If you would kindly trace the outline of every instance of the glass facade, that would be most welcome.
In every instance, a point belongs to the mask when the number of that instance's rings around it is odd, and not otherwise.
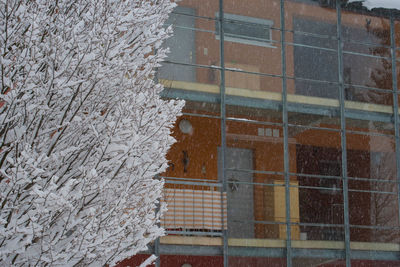
[[[162,224],[168,233],[154,244],[154,252],[161,256],[158,266],[212,266],[251,266],[400,266],[399,204],[400,158],[399,106],[400,70],[400,11],[377,9],[369,11],[357,3],[340,0],[267,0],[242,1],[236,0],[182,0],[167,22],[174,28],[174,35],[165,44],[171,48],[168,59],[159,69],[157,78],[165,87],[163,97],[185,99],[184,115],[178,119],[173,135],[177,142],[168,153],[169,168],[162,176],[166,183],[163,201],[169,205]]]

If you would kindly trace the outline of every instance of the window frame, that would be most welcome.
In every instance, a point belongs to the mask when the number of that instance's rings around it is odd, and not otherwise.
[[[242,35],[237,35],[233,36],[231,33],[226,34],[224,30],[224,41],[259,46],[263,47],[276,48],[272,43],[273,39],[272,38],[272,27],[274,23],[272,20],[263,19],[259,18],[252,17],[233,14],[228,13],[224,13],[224,25],[227,21],[229,23],[233,23],[237,22],[239,24],[252,24],[259,25],[268,29],[268,40],[266,37],[265,41],[261,41],[264,39]],[[216,39],[220,41],[220,35],[218,26],[220,21],[219,18],[219,14],[218,12],[215,14],[216,18]]]

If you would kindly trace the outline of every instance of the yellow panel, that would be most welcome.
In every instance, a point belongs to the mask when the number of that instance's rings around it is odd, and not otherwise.
[[[319,249],[343,249],[346,247],[345,246],[344,242],[340,241],[328,241],[310,240],[293,240],[292,243],[292,247],[296,248],[300,248]]]
[[[351,242],[350,244],[350,248],[356,250],[365,250],[392,251],[400,251],[400,246],[399,244],[391,243],[380,243],[360,242]]]
[[[170,236],[164,236],[160,238],[160,243],[162,244],[166,244],[187,245],[196,245],[215,246],[222,246],[223,242],[222,243],[222,238],[218,237],[206,237],[186,236],[180,236],[172,235]]]
[[[280,222],[286,222],[286,213],[285,186],[274,186],[274,217],[275,221]],[[298,181],[291,181],[290,184],[292,186],[296,186],[297,187],[290,187],[290,210],[291,222],[299,222],[299,202]],[[297,240],[300,236],[300,231],[299,226],[292,226],[291,231],[291,238]],[[279,227],[279,239],[286,239],[286,225],[282,224]],[[274,181],[274,184],[281,185],[283,181]]]

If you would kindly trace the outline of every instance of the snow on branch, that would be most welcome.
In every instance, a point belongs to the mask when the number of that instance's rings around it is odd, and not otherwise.
[[[145,249],[147,244],[164,233],[157,225],[161,214],[155,212],[164,182],[153,177],[167,168],[165,156],[174,139],[170,135],[170,130],[183,105],[181,101],[161,99],[159,95],[163,87],[153,81],[154,70],[165,56],[165,49],[161,48],[162,41],[171,33],[162,26],[175,5],[170,0],[44,1],[0,0],[0,54],[1,74],[0,121],[0,265],[39,265],[98,266],[115,263]]]

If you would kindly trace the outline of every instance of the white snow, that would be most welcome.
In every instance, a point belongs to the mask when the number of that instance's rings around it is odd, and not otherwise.
[[[162,194],[163,181],[153,177],[166,169],[166,153],[174,141],[170,135],[176,116],[182,113],[183,101],[161,99],[162,85],[154,83],[154,70],[165,56],[165,49],[161,48],[150,54],[170,33],[162,26],[175,5],[171,0],[145,1],[140,0],[110,1],[79,0],[72,3],[68,0],[48,1],[3,1],[0,7],[0,55],[2,90],[0,97],[0,188],[1,207],[0,212],[0,266],[110,266],[147,248],[147,244],[163,234],[164,230],[157,225],[162,212],[156,212],[158,200]]]
[[[399,9],[400,11],[400,0],[367,0],[363,1],[363,6],[367,7],[368,9],[379,8],[395,9]],[[352,0],[348,2],[357,2],[360,0]]]

